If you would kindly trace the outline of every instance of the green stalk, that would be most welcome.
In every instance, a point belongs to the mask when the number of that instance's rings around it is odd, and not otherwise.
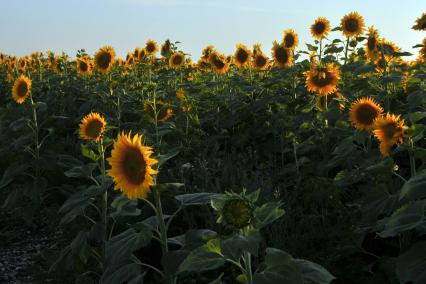
[[[346,65],[347,61],[347,58],[349,46],[349,38],[350,40],[349,36],[347,39],[345,51],[344,65]]]
[[[102,199],[102,214],[101,218],[104,235],[103,238],[103,255],[106,260],[106,243],[108,239],[108,217],[107,219],[108,213],[108,191],[106,188]],[[105,186],[105,179],[106,175],[105,166],[105,150],[103,144],[103,139],[101,138],[98,144],[99,150],[99,152],[101,156],[100,167],[101,165],[101,180],[102,178],[101,185],[102,187]]]
[[[410,139],[410,146],[409,155],[410,165],[411,177],[414,177],[416,174],[416,168],[414,154],[414,148],[413,141],[414,140]]]
[[[322,56],[322,39],[320,39],[319,42],[319,50],[320,48],[319,57],[319,61],[321,64]]]
[[[39,164],[40,153],[39,134],[39,128],[37,116],[37,107],[33,99],[32,93],[30,93],[30,98],[32,113],[33,127],[35,128],[33,129],[34,135],[34,153],[35,163],[34,167],[35,175],[34,182],[38,187],[38,182],[40,178],[41,174]],[[40,206],[41,200],[41,199],[38,193],[37,196],[37,206]]]
[[[251,284],[253,283],[253,279],[251,263],[251,255],[248,251],[244,252],[244,261],[246,269],[245,268],[246,272],[247,284]]]

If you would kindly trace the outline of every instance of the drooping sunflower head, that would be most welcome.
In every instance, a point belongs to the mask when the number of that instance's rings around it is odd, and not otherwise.
[[[229,67],[229,63],[227,58],[226,56],[215,51],[211,53],[209,57],[209,62],[217,74],[224,74],[228,71]]]
[[[274,61],[274,65],[280,67],[289,67],[293,64],[293,60],[290,49],[285,48],[284,44],[279,44],[275,41],[274,40],[272,50],[272,54]]]
[[[137,134],[132,137],[131,133],[126,134],[122,132],[114,143],[111,153],[111,157],[107,159],[111,167],[111,169],[107,171],[108,175],[111,176],[115,184],[114,190],[119,190],[129,199],[146,199],[150,190],[150,186],[155,185],[153,175],[159,172],[151,167],[158,162],[156,159],[150,157],[153,152],[151,147],[143,146],[142,143],[142,136]]]
[[[264,70],[268,69],[269,65],[269,58],[265,55],[259,50],[256,54],[253,59],[252,64],[253,67],[259,70]]]
[[[16,79],[12,88],[12,97],[18,104],[22,104],[30,94],[32,85],[32,81],[27,77],[23,75],[22,75]]]
[[[158,49],[158,46],[156,42],[150,39],[148,39],[146,43],[145,49],[148,55],[153,56],[157,53]]]
[[[244,44],[237,44],[235,53],[234,54],[234,61],[237,66],[241,68],[249,63],[251,59],[251,53]]]
[[[169,104],[163,101],[159,100],[157,100],[155,104],[155,108],[154,110],[153,104],[147,103],[144,104],[144,108],[145,112],[150,119],[151,121],[155,121],[156,118],[158,123],[159,122],[164,122],[170,118],[173,114],[173,109],[171,109]]]
[[[105,120],[100,114],[95,112],[91,112],[82,119],[79,126],[80,130],[80,138],[87,140],[98,142],[102,136],[105,130],[106,125],[106,121]]]
[[[359,36],[363,34],[365,26],[365,22],[363,17],[359,14],[356,12],[352,12],[342,17],[340,26],[344,36],[348,37]]]
[[[297,47],[299,43],[298,36],[294,31],[293,29],[286,29],[288,30],[284,30],[284,34],[282,42],[284,48],[288,49],[293,50]]]
[[[374,120],[374,136],[381,142],[380,149],[382,155],[386,156],[390,156],[390,151],[393,145],[397,144],[402,143],[405,136],[405,131],[409,128],[405,124],[404,120],[400,118],[400,115],[396,116],[390,113],[387,113],[386,116],[380,116]]]
[[[373,26],[369,26],[368,31],[367,42],[365,43],[366,57],[366,58],[371,60],[373,61],[377,59],[377,58],[380,54],[378,47],[379,41],[379,35],[378,30]]]
[[[76,68],[78,73],[84,75],[88,75],[92,74],[93,65],[93,61],[89,58],[85,56],[82,57],[77,59],[76,62]]]
[[[101,48],[95,53],[94,58],[94,63],[97,69],[100,73],[104,75],[108,73],[113,65],[115,58],[115,54],[116,56],[115,50],[110,46],[106,46]]]
[[[383,51],[386,59],[388,60],[393,57],[394,57],[394,54],[400,51],[400,48],[394,43],[390,41],[385,39],[381,39],[378,44],[382,49],[383,47]]]
[[[305,72],[306,80],[306,86],[308,91],[317,93],[319,96],[331,94],[337,90],[338,81],[340,80],[340,70],[332,64],[330,63],[325,66],[313,65],[309,71]]]
[[[310,30],[313,37],[317,39],[322,39],[327,36],[330,31],[330,23],[328,19],[324,17],[319,17],[315,20],[314,24],[311,25]]]
[[[423,13],[422,16],[416,19],[416,23],[415,24],[412,28],[412,29],[422,31],[426,31],[426,13]]]
[[[185,64],[185,57],[183,53],[181,52],[177,52],[173,53],[169,60],[169,66],[173,68],[179,68]]]
[[[168,39],[161,45],[160,52],[163,57],[169,56],[168,55],[172,52],[172,48],[171,43],[169,39]]]
[[[375,119],[379,117],[383,113],[383,109],[374,99],[366,97],[368,98],[362,98],[355,101],[351,106],[349,113],[350,119],[355,128],[360,131],[364,130],[371,131],[373,128]]]
[[[202,50],[202,55],[200,59],[204,62],[207,63],[209,62],[209,59],[212,52],[213,54],[214,50],[215,50],[213,45],[209,45]]]

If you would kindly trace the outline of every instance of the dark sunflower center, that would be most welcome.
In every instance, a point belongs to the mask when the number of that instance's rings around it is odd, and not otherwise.
[[[220,59],[216,57],[216,58],[213,59],[213,63],[215,67],[215,68],[220,70],[224,68],[225,66],[225,62],[224,62]]]
[[[373,36],[369,36],[371,37],[368,37],[367,41],[367,45],[369,50],[374,50],[376,47],[376,42],[377,42],[375,37]]]
[[[173,65],[181,65],[183,61],[183,60],[182,56],[178,54],[179,55],[174,56],[172,61],[173,63]]]
[[[393,122],[389,123],[382,128],[384,136],[387,140],[389,140],[393,138],[398,129],[397,125]]]
[[[80,62],[79,66],[81,71],[84,72],[86,72],[88,69],[88,64],[84,61],[80,61]]]
[[[348,32],[355,33],[353,32],[358,32],[359,27],[359,23],[357,19],[351,18],[349,19],[347,19],[344,24],[345,28]]]
[[[255,63],[257,67],[261,68],[265,66],[266,64],[266,58],[263,56],[256,56]]]
[[[97,63],[98,67],[102,69],[106,69],[109,68],[110,62],[111,64],[112,57],[110,53],[106,52],[102,52],[97,58]]]
[[[280,46],[275,49],[275,55],[276,59],[279,63],[286,64],[288,62],[289,56],[287,50]]]
[[[322,22],[318,22],[320,23],[316,23],[314,27],[314,29],[316,33],[317,34],[322,35],[320,34],[324,33],[325,29],[326,29],[326,25]]]
[[[101,121],[97,120],[92,120],[94,121],[89,122],[86,128],[86,135],[92,138],[98,138],[101,133],[102,127],[103,125]]]
[[[294,43],[295,43],[295,39],[293,35],[291,34],[287,34],[284,39],[285,46],[286,48],[290,48],[293,47]]]
[[[17,95],[20,97],[25,97],[27,94],[28,90],[28,86],[26,82],[24,81],[20,81],[22,82],[19,82],[17,89]]]
[[[330,85],[333,81],[334,77],[327,71],[319,71],[317,75],[313,76],[313,81],[316,87],[322,87],[320,88]]]
[[[245,50],[241,49],[239,49],[237,53],[237,54],[236,58],[239,63],[243,64],[247,61],[249,56],[247,52]]]
[[[147,43],[146,49],[148,53],[151,53],[155,51],[155,45],[153,43],[149,43],[148,45]]]
[[[143,183],[145,179],[146,167],[146,162],[143,155],[138,148],[127,148],[122,161],[123,172],[126,179],[130,182],[135,185],[139,185]]]
[[[227,223],[236,227],[240,228],[250,223],[251,217],[251,210],[250,206],[247,201],[241,200],[236,199],[234,200],[230,200],[225,204],[223,208],[223,212],[224,218]]]
[[[356,114],[356,118],[359,123],[366,125],[371,125],[378,114],[377,110],[370,105],[366,104],[364,105],[362,105],[357,109]]]

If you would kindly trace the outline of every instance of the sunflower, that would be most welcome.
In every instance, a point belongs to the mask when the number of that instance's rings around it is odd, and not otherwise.
[[[179,88],[176,92],[176,96],[180,101],[184,101],[186,100],[185,91],[181,88]]]
[[[210,56],[214,51],[214,46],[212,45],[208,45],[207,47],[202,50],[202,55],[200,59],[204,62],[208,63],[209,61]]]
[[[156,117],[158,122],[164,122],[170,118],[173,114],[173,110],[170,108],[170,105],[160,100],[157,100],[155,104],[155,111],[151,104],[147,103],[144,104],[144,109],[147,114],[151,120],[155,121]]]
[[[240,68],[246,65],[250,62],[251,57],[251,53],[244,44],[237,44],[235,53],[234,54],[234,60],[236,65]]]
[[[325,66],[313,66],[309,71],[305,72],[306,80],[306,86],[308,91],[315,92],[319,95],[327,95],[332,93],[336,91],[338,82],[340,78],[340,70],[332,64],[330,63]]]
[[[105,119],[98,113],[94,112],[91,112],[82,119],[80,125],[79,124],[80,130],[80,136],[82,139],[89,140],[97,142],[99,141],[105,129],[106,123]]]
[[[350,119],[352,123],[357,130],[364,130],[371,131],[373,128],[375,119],[382,115],[383,109],[374,99],[370,98],[362,98],[355,101],[351,106],[349,113]]]
[[[31,90],[32,82],[29,78],[23,75],[20,76],[20,77],[16,79],[12,88],[12,96],[15,101],[19,104],[22,104],[30,94]]]
[[[257,69],[260,70],[265,70],[268,68],[269,64],[269,58],[266,56],[260,51],[258,51],[254,57],[252,62],[252,66]]]
[[[161,55],[164,57],[168,56],[172,51],[172,48],[170,40],[167,39],[161,46],[160,51]]]
[[[222,209],[223,218],[227,224],[237,228],[241,228],[249,225],[253,217],[253,210],[251,204],[246,200],[242,198],[236,198],[234,199],[227,200]]]
[[[278,44],[275,40],[273,43],[272,51],[272,55],[274,60],[274,64],[279,67],[288,67],[292,65],[293,57],[292,59],[291,50],[286,48],[285,48],[284,44]]]
[[[313,37],[317,39],[322,39],[327,36],[330,31],[330,23],[328,19],[324,17],[319,17],[315,20],[314,24],[311,25],[310,30]]]
[[[282,41],[283,46],[288,49],[293,50],[297,47],[299,43],[298,36],[293,29],[287,29],[285,30],[284,31],[284,35]]]
[[[156,56],[155,55],[158,50],[158,46],[156,42],[150,39],[148,39],[146,43],[145,49],[148,55],[152,56]]]
[[[142,61],[147,55],[147,52],[145,48],[143,48],[139,50],[138,57],[137,56],[138,61]]]
[[[343,17],[341,20],[341,24],[340,26],[344,35],[344,36],[349,37],[358,36],[362,35],[363,32],[365,27],[365,23],[363,17],[356,12],[351,12]]]
[[[84,75],[90,75],[92,72],[93,66],[93,62],[87,57],[81,57],[76,60],[76,68],[78,73]]]
[[[99,72],[104,75],[108,73],[113,65],[115,57],[115,50],[110,46],[106,46],[101,48],[95,53],[94,59],[94,63]]]
[[[425,63],[426,63],[426,38],[424,38],[422,43],[423,47],[420,49],[419,54],[419,60]]]
[[[108,175],[111,176],[115,183],[114,190],[119,190],[129,199],[145,199],[150,191],[150,186],[156,185],[153,176],[159,172],[151,167],[158,162],[156,159],[150,157],[153,152],[151,147],[143,146],[141,142],[143,136],[137,134],[132,137],[131,133],[126,134],[122,132],[114,143],[111,153],[111,157],[107,159],[111,167],[111,169],[107,171]]]
[[[374,134],[376,138],[380,141],[380,151],[383,156],[390,156],[390,151],[393,145],[402,143],[403,139],[405,136],[405,132],[408,128],[405,124],[404,120],[400,118],[400,115],[396,116],[390,113],[387,113],[386,116],[380,116],[374,120]]]
[[[416,19],[416,23],[412,28],[412,29],[422,31],[426,31],[426,13],[423,13],[422,16]]]
[[[229,63],[227,57],[215,51],[211,53],[209,57],[209,61],[212,66],[216,72],[216,73],[220,74],[224,74],[228,71],[229,67]]]
[[[184,65],[185,61],[185,57],[183,53],[181,52],[176,52],[174,53],[173,53],[169,60],[169,66],[173,68],[179,68]]]
[[[129,65],[133,65],[135,61],[135,58],[133,54],[129,52],[128,54],[127,52],[126,59],[126,64]]]
[[[368,29],[368,33],[367,42],[365,43],[366,57],[368,59],[372,60],[372,61],[376,60],[379,54],[378,44],[380,40],[379,39],[379,35],[378,31],[374,26],[370,26]]]
[[[394,57],[394,54],[400,51],[400,48],[394,43],[385,39],[381,39],[378,44],[379,44],[381,48],[383,48],[384,55],[387,60],[388,60],[393,57]]]

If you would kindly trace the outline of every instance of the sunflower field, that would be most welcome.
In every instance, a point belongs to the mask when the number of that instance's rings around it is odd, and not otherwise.
[[[302,45],[295,30],[286,29],[281,40],[274,41],[270,56],[258,43],[251,48],[239,43],[232,55],[222,54],[212,45],[206,47],[197,63],[181,50],[179,42],[166,41],[160,45],[152,40],[128,53],[126,58],[118,58],[113,47],[105,45],[92,56],[82,49],[73,57],[63,54],[36,52],[20,58],[0,53],[0,203],[3,216],[13,216],[16,226],[43,226],[56,239],[37,253],[31,283],[245,283],[249,284],[314,283],[426,283],[426,38],[417,44],[418,55],[401,50],[395,43],[383,38],[374,26],[367,27],[361,14],[352,11],[333,26],[327,18],[319,17],[311,24],[312,43]],[[414,21],[413,29],[424,35],[426,28],[426,12]],[[7,246],[7,237],[0,227],[3,245]]]

